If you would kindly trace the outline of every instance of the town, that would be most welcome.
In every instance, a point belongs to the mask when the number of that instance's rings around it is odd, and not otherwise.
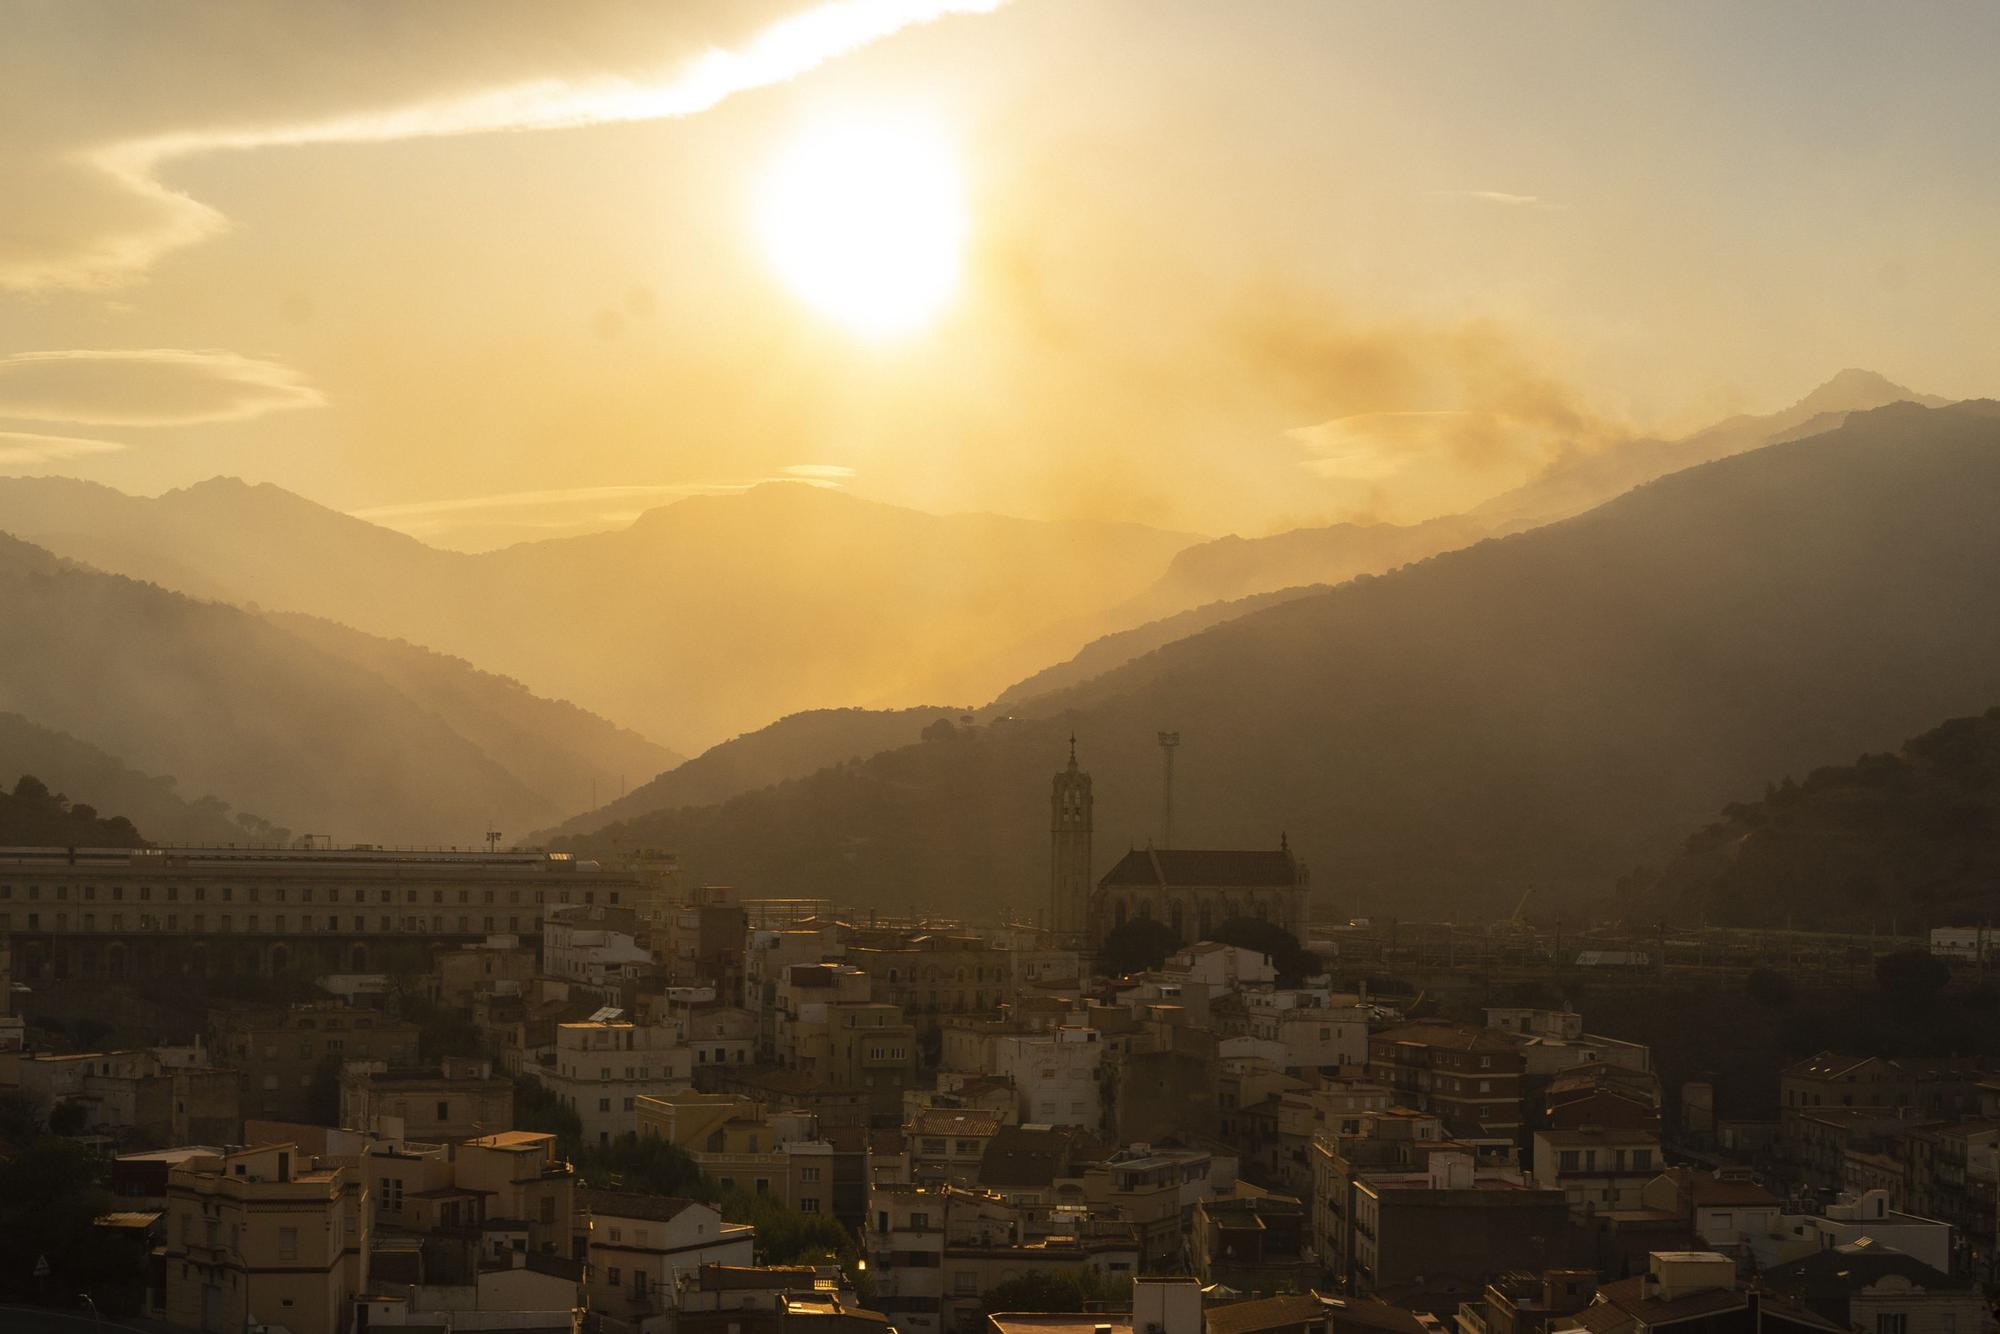
[[[1627,1016],[1700,991],[1782,1009],[1796,985],[1883,991],[1882,1005],[1925,1004],[1985,978],[1993,943],[1983,928],[1836,946],[1820,936],[1537,928],[1523,912],[1480,929],[1325,917],[1304,859],[1281,834],[1264,850],[1131,849],[1096,878],[1092,787],[1074,744],[1050,788],[1050,878],[1031,920],[893,920],[865,907],[686,883],[665,852],[598,861],[545,851],[400,851],[304,839],[289,847],[0,849],[0,926],[9,947],[0,1068],[5,1284],[16,1299],[169,1329],[337,1334],[383,1329],[628,1334],[1071,1334],[1533,1334],[1562,1330],[1976,1334],[1991,1328],[2000,1145],[2000,1061],[1827,1049],[1748,1067],[1686,1049],[1656,1052],[1643,1023],[1601,1024],[1579,995]]]

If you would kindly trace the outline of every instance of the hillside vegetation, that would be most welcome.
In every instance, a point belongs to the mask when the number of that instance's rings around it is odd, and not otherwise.
[[[10,631],[0,638],[0,708],[75,737],[137,769],[173,775],[191,790],[211,793],[294,830],[369,841],[475,843],[487,827],[526,831],[560,812],[474,745],[377,675],[318,650],[254,614],[64,562],[29,544],[0,536],[0,607]]]
[[[0,846],[89,847],[138,847],[146,845],[135,826],[125,816],[101,816],[91,805],[71,802],[64,794],[53,792],[39,778],[24,774],[16,781],[11,791],[0,790]]]
[[[1792,925],[1800,929],[1868,931],[1988,922],[2000,908],[2000,707],[1979,715],[1956,718],[1907,741],[1896,751],[1861,755],[1853,764],[1824,767],[1768,785],[1762,798],[1725,806],[1721,819],[1697,832],[1658,878],[1642,877],[1633,886],[1638,911],[1667,913],[1673,920],[1749,926]]]
[[[788,716],[770,725],[721,744],[655,778],[616,800],[564,823],[551,836],[578,835],[657,811],[721,803],[742,793],[793,779],[917,741],[925,729],[942,724],[947,728],[966,711],[960,708],[933,707],[896,710],[817,710]]]
[[[31,774],[58,792],[78,793],[101,809],[118,812],[157,841],[197,843],[224,843],[257,839],[268,831],[264,822],[252,813],[232,813],[228,804],[212,796],[182,797],[173,778],[139,773],[115,757],[68,734],[38,725],[14,713],[0,713],[0,773]]]

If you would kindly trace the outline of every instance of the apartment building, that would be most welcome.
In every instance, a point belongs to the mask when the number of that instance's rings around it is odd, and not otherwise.
[[[1369,1040],[1369,1077],[1391,1086],[1400,1102],[1441,1116],[1454,1125],[1478,1126],[1486,1135],[1518,1135],[1522,1122],[1522,1080],[1525,1064],[1516,1039],[1494,1029],[1446,1022],[1418,1022],[1376,1032]]]
[[[932,1107],[918,1110],[904,1128],[913,1182],[921,1186],[970,1186],[976,1179],[988,1147],[1000,1128],[1000,1120],[992,1114],[978,1111]]]
[[[1219,1284],[1239,1291],[1268,1293],[1309,1292],[1322,1271],[1310,1246],[1306,1207],[1299,1198],[1278,1194],[1259,1194],[1201,1201],[1195,1208],[1189,1243],[1193,1271],[1206,1284]]]
[[[568,905],[550,906],[543,921],[543,972],[588,989],[605,1000],[622,1003],[629,989],[659,970],[651,950],[641,942],[642,929],[633,908],[611,905]]]
[[[370,1214],[365,1186],[356,1174],[341,1166],[320,1166],[288,1142],[190,1158],[169,1172],[163,1315],[172,1323],[195,1329],[227,1332],[278,1324],[297,1334],[346,1334],[353,1302],[368,1286]]]
[[[418,1027],[372,1009],[333,1002],[315,1002],[284,1006],[220,1006],[210,1010],[209,1047],[216,1059],[242,1072],[241,1110],[245,1118],[284,1121],[313,1121],[312,1093],[316,1077],[335,1080],[339,1067],[349,1061],[377,1061],[391,1067],[406,1068],[418,1064]],[[329,1085],[336,1100],[337,1087]]]
[[[485,1214],[484,1231],[492,1238],[502,1238],[515,1250],[574,1259],[576,1188],[572,1166],[560,1155],[554,1134],[510,1130],[465,1141],[452,1148],[454,1185],[483,1194]]]
[[[776,1110],[741,1094],[691,1092],[639,1097],[635,1124],[640,1135],[660,1138],[687,1151],[704,1173],[723,1187],[774,1196],[799,1213],[833,1215],[847,1224],[857,1223],[864,1201],[866,1148],[859,1138],[838,1147],[827,1137],[814,1113],[802,1110]]]
[[[84,1133],[175,1144],[227,1143],[240,1137],[242,1077],[236,1069],[214,1069],[201,1045],[190,1048],[159,1048],[65,1054],[0,1052],[0,1086],[14,1087],[50,1113],[65,1105],[80,1111]]]
[[[691,1088],[692,1054],[673,1029],[662,1025],[641,1026],[622,1019],[607,1018],[555,1025],[554,1063],[534,1069],[535,1077],[579,1116],[585,1141],[603,1146],[635,1130],[638,1098]]]
[[[1574,1212],[1586,1214],[1639,1208],[1645,1187],[1657,1176],[1663,1163],[1658,1135],[1645,1129],[1579,1128],[1538,1130],[1533,1137],[1533,1179],[1540,1187],[1562,1191]]]
[[[900,1113],[902,1093],[917,1079],[918,1048],[915,1026],[907,1022],[901,1005],[873,1000],[873,979],[864,971],[846,964],[796,965],[788,969],[777,995],[777,1055],[780,1066],[835,1090],[864,1092],[874,1117],[889,1118]]]
[[[407,948],[413,939],[533,932],[546,905],[613,902],[646,884],[647,868],[613,869],[563,853],[446,851],[419,852],[317,846],[285,848],[0,848],[0,935],[13,935],[13,976],[30,984],[76,978],[235,973],[277,977],[297,967],[312,973],[369,972],[384,954]]]
[[[1245,992],[1243,999],[1248,1036],[1276,1045],[1279,1052],[1274,1064],[1290,1072],[1335,1074],[1364,1067],[1368,1058],[1368,1011],[1354,997],[1336,997],[1325,990],[1288,990]]]
[[[714,1208],[690,1200],[591,1188],[580,1193],[580,1205],[587,1218],[587,1294],[590,1308],[611,1328],[635,1329],[674,1311],[684,1280],[706,1266],[748,1266],[754,1263],[754,1227],[725,1222]]]
[[[1508,1169],[1478,1167],[1469,1154],[1432,1154],[1421,1172],[1365,1174],[1354,1182],[1351,1239],[1351,1291],[1360,1295],[1405,1295],[1419,1280],[1434,1294],[1476,1288],[1495,1272],[1564,1263],[1586,1243],[1570,1228],[1568,1202],[1560,1191],[1533,1186]],[[1447,1312],[1457,1305],[1454,1297],[1444,1303]]]
[[[514,1085],[504,1074],[496,1074],[491,1062],[481,1058],[445,1057],[434,1068],[390,1069],[380,1062],[350,1063],[340,1075],[340,1126],[430,1142],[458,1141],[514,1126]]]
[[[991,1039],[991,1064],[982,1068],[1011,1081],[1017,1092],[1021,1123],[1071,1125],[1097,1130],[1103,1123],[1103,1061],[1105,1049],[1097,1029],[1066,1024],[1044,1034],[1003,1033]]]

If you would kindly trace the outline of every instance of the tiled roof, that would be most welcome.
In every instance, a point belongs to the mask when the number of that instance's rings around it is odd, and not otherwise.
[[[1205,1334],[1253,1334],[1257,1331],[1280,1329],[1320,1320],[1325,1314],[1317,1297],[1308,1296],[1279,1296],[1266,1299],[1237,1302],[1211,1308],[1204,1314]]]
[[[1445,1021],[1422,1020],[1370,1034],[1370,1042],[1406,1042],[1455,1050],[1484,1050],[1513,1052],[1519,1049],[1518,1041],[1503,1032],[1479,1026]]]
[[[1145,849],[1128,852],[1100,881],[1100,885],[1111,887],[1288,888],[1299,883],[1298,865],[1288,850],[1244,850]]]
[[[1907,1254],[1881,1245],[1847,1245],[1819,1251],[1802,1259],[1768,1269],[1762,1276],[1764,1285],[1775,1291],[1807,1299],[1851,1296],[1889,1276],[1901,1277],[1922,1291],[1971,1291],[1973,1284],[1954,1279]]]
[[[675,1197],[587,1188],[578,1191],[579,1203],[594,1215],[662,1221],[669,1221],[693,1205],[694,1201]]]
[[[926,1108],[918,1111],[907,1128],[908,1133],[934,1135],[993,1136],[999,1128],[999,1116],[990,1112],[962,1109],[938,1108]]]

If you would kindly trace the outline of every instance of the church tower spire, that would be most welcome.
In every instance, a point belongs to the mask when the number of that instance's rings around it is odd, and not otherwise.
[[[1066,935],[1082,935],[1087,929],[1092,866],[1093,803],[1090,776],[1079,768],[1075,737],[1072,733],[1067,767],[1054,776],[1051,801],[1052,831],[1050,897],[1046,923],[1049,930]]]

